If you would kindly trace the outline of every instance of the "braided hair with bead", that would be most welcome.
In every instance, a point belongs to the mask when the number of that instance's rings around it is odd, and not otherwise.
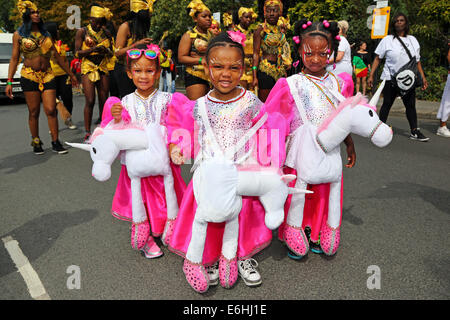
[[[296,22],[294,28],[294,32],[295,36],[293,38],[294,43],[295,53],[294,65],[296,73],[302,70],[304,65],[300,54],[302,41],[304,39],[307,37],[312,37],[319,36],[324,38],[328,41],[330,48],[330,54],[331,52],[335,61],[340,41],[339,30],[337,22],[332,22],[325,20],[314,22],[308,21],[305,19]]]

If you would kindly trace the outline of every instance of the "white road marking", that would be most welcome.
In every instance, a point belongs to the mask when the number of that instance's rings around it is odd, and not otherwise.
[[[28,290],[32,298],[36,300],[51,300],[50,296],[47,293],[38,275],[31,265],[29,261],[22,251],[19,246],[18,241],[14,240],[11,236],[6,236],[8,237],[2,238],[4,245],[15,264],[18,270],[25,282],[28,288]]]

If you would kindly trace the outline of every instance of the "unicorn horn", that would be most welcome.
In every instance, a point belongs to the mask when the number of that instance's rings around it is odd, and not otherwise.
[[[91,150],[91,146],[87,144],[79,143],[74,143],[64,142],[68,145],[72,147],[84,150],[90,152]]]
[[[378,88],[376,92],[372,98],[369,103],[369,105],[376,107],[382,91],[384,87],[386,80],[383,80],[379,87]]]

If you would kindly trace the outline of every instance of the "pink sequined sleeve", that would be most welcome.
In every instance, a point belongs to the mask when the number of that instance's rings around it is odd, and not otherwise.
[[[341,86],[342,84],[341,92],[343,96],[347,98],[353,96],[354,88],[354,84],[352,76],[347,73],[343,72],[344,73],[340,73],[338,76],[342,82],[340,81]]]
[[[111,113],[111,109],[113,105],[117,103],[121,103],[121,101],[118,97],[110,96],[106,101],[103,109],[102,116],[102,120],[100,125],[103,129],[107,125],[114,119]],[[128,112],[125,108],[123,108],[122,113],[122,121],[127,122],[131,122],[131,118]]]
[[[171,101],[167,108],[167,112],[165,121],[168,132],[168,144],[172,143],[179,146],[184,156],[194,157],[194,135],[195,121],[193,117],[193,109],[195,105],[195,101],[192,101],[182,94],[174,93]]]
[[[267,158],[269,158],[271,166],[282,167],[286,158],[285,149],[286,151],[285,142],[287,137],[291,132],[291,122],[295,119],[296,115],[295,111],[297,110],[287,82],[285,78],[281,78],[277,82],[267,98],[261,113],[268,112],[268,118],[258,134],[258,161],[263,165],[267,165]]]

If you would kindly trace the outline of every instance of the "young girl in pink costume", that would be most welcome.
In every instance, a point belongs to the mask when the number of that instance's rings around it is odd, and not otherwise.
[[[296,174],[295,165],[299,143],[295,143],[297,130],[304,123],[299,110],[303,109],[306,116],[313,125],[319,127],[337,107],[339,103],[338,96],[341,94],[348,97],[353,94],[353,81],[344,75],[335,75],[331,72],[326,72],[326,67],[332,54],[336,55],[340,39],[337,23],[325,21],[320,22],[300,21],[296,23],[294,39],[300,59],[300,73],[277,81],[268,98],[265,105],[268,112],[278,111],[285,117],[286,125],[286,137],[287,153],[284,172]],[[279,229],[278,237],[288,246],[288,256],[294,259],[299,259],[308,253],[310,247],[315,254],[325,252],[329,256],[335,253],[339,244],[341,219],[328,218],[330,183],[326,183],[311,185],[297,179],[295,183],[295,188],[307,188],[315,193],[307,195],[303,198],[295,194],[289,197],[285,206],[285,223]],[[345,140],[348,162],[346,167],[351,168],[355,164],[356,156],[353,142],[350,134]],[[333,242],[331,248],[326,248],[321,244]],[[340,212],[342,216],[342,195],[340,201]]]
[[[244,68],[244,54],[242,43],[246,36],[241,33],[228,31],[220,34],[210,41],[203,64],[214,87],[206,96],[181,106],[170,106],[167,119],[169,135],[171,143],[170,153],[173,160],[182,157],[186,159],[195,158],[193,170],[205,159],[211,157],[212,148],[210,140],[207,136],[212,133],[224,153],[234,147],[244,134],[252,128],[265,113],[262,109],[263,104],[253,93],[238,86]],[[181,205],[174,232],[169,245],[169,249],[185,258],[183,270],[190,285],[198,292],[205,293],[210,285],[217,285],[219,278],[222,286],[226,288],[233,286],[239,274],[248,287],[261,284],[261,278],[256,269],[257,262],[251,257],[269,245],[272,237],[272,231],[265,226],[265,211],[258,198],[243,196],[238,222],[239,236],[236,251],[227,257],[221,251],[226,240],[224,235],[225,223],[206,222],[201,227],[203,232],[206,228],[206,236],[203,250],[194,254],[190,248],[191,234],[197,230],[194,221],[196,215],[197,205],[194,195],[193,181],[188,186]],[[239,148],[235,161],[247,152],[247,147]],[[181,128],[186,134],[176,134]],[[242,170],[246,165],[238,165],[238,170]]]
[[[179,166],[171,163],[172,176],[152,176],[141,178],[141,189],[143,202],[146,210],[147,217],[141,218],[133,217],[132,210],[131,182],[127,172],[127,168],[121,160],[122,166],[112,205],[112,213],[115,218],[132,222],[131,235],[131,244],[134,249],[143,251],[146,258],[155,258],[161,256],[163,252],[156,243],[153,237],[162,236],[162,242],[167,245],[170,240],[181,200],[186,186],[182,178]],[[161,70],[159,60],[159,46],[153,45],[141,45],[127,51],[127,74],[137,87],[136,91],[126,96],[121,100],[115,97],[111,97],[106,101],[103,113],[101,127],[105,127],[111,123],[130,122],[142,126],[152,123],[158,123],[165,129],[167,108],[171,104],[179,105],[189,100],[180,93],[170,93],[162,92],[155,88]],[[169,200],[169,196],[173,197],[173,193],[168,192],[169,187],[175,189],[176,199]]]

